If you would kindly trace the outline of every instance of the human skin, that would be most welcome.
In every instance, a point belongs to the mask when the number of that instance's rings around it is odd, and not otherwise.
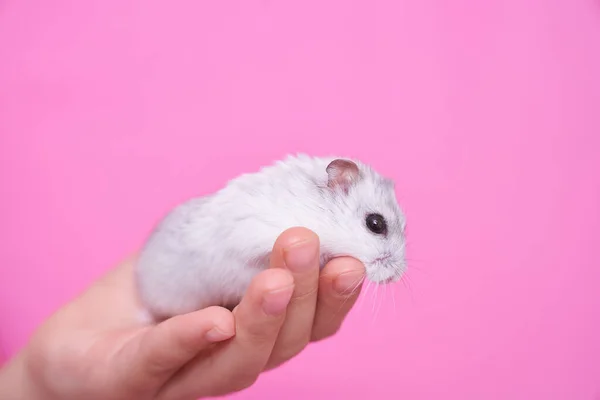
[[[221,307],[212,307],[168,319],[157,324],[145,325],[139,319],[140,303],[136,293],[133,268],[136,256],[126,260],[95,282],[82,293],[51,316],[36,330],[25,347],[0,371],[0,399],[57,400],[69,399],[135,400],[139,399],[182,400],[224,395],[242,390],[252,385],[262,372],[277,367],[300,353],[309,343],[331,337],[337,332],[358,297],[365,273],[364,266],[356,259],[344,257],[333,259],[319,272],[319,238],[311,231],[297,226],[282,233],[274,245],[270,267],[256,276],[239,305],[231,311]]]

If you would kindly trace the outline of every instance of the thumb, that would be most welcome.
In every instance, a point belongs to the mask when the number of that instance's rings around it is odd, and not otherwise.
[[[133,387],[150,390],[159,388],[178,370],[197,356],[199,352],[207,348],[212,344],[226,340],[234,336],[235,332],[235,326],[233,314],[224,308],[218,307],[210,307],[192,313],[176,316],[150,328],[137,337],[138,344],[133,343],[133,353],[129,361],[128,372],[125,380]]]

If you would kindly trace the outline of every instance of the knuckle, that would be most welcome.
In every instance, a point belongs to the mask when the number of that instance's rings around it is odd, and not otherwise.
[[[223,396],[244,390],[253,385],[258,380],[258,373],[253,373],[241,370],[231,371],[221,375],[212,381],[209,385],[210,388],[207,392],[209,396],[214,397]]]
[[[297,339],[292,342],[288,344],[283,344],[275,349],[269,363],[271,365],[278,365],[283,363],[295,357],[301,353],[311,341],[311,335],[309,334],[304,337],[300,339]]]
[[[277,335],[277,327],[272,324],[268,324],[253,324],[246,327],[243,333],[245,340],[252,344],[253,346],[258,347],[269,344],[273,343]]]
[[[309,342],[310,341],[306,340],[301,343],[294,346],[285,347],[278,353],[278,357],[277,358],[281,361],[286,361],[291,359],[301,353]]]
[[[341,326],[341,324],[330,324],[330,325],[322,327],[313,331],[313,333],[311,337],[311,341],[314,342],[321,341],[330,337],[331,337],[336,334],[339,330]]]
[[[246,372],[240,372],[230,377],[232,378],[229,384],[230,390],[235,391],[241,391],[246,389],[250,387],[255,384],[258,378],[258,374]]]

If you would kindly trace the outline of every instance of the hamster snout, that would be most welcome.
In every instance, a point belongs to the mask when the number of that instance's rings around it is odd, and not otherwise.
[[[369,279],[376,283],[383,283],[385,284],[394,283],[400,280],[406,269],[406,261],[404,255],[403,247],[397,254],[390,252],[386,252],[378,256],[371,262],[365,263],[366,272]]]

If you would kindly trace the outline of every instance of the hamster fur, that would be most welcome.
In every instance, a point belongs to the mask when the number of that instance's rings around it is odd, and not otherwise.
[[[367,279],[376,283],[386,283],[398,281],[406,269],[405,252],[405,217],[396,199],[393,181],[380,175],[369,166],[355,159],[336,157],[316,157],[300,154],[289,156],[255,172],[241,175],[213,194],[191,199],[175,207],[158,223],[142,248],[136,263],[136,278],[139,292],[147,313],[158,318],[165,318],[215,305],[232,306],[237,304],[254,276],[269,265],[269,256],[276,239],[284,230],[296,226],[304,226],[319,235],[321,247],[321,268],[334,256],[351,256],[365,264]],[[373,221],[373,215],[380,215],[384,220]],[[379,233],[374,233],[367,222],[370,217],[371,225]],[[374,226],[383,222],[385,231]]]

